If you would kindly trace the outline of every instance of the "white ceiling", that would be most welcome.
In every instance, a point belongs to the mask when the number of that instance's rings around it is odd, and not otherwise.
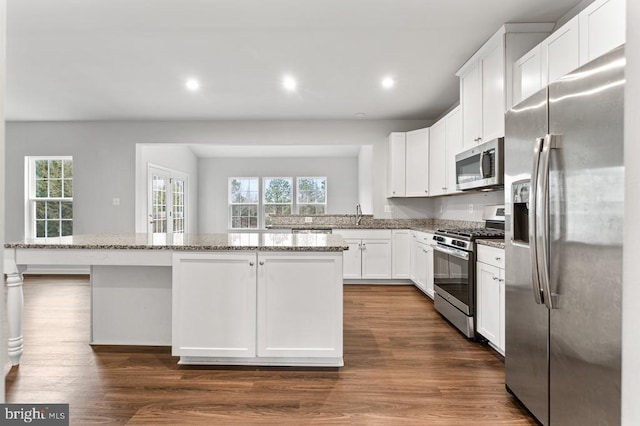
[[[433,119],[458,101],[458,81],[454,73],[504,22],[556,22],[581,0],[8,0],[7,69],[7,120],[208,119],[353,119],[358,112],[366,113],[366,119]],[[286,93],[280,86],[285,72],[298,78],[298,93]],[[197,94],[185,91],[183,84],[188,77],[200,78],[202,89]],[[397,80],[395,89],[383,91],[379,80],[388,74]]]
[[[221,145],[196,144],[188,144],[189,147],[198,158],[271,158],[276,157],[280,158],[289,157],[295,158],[306,157],[316,158],[317,157],[357,157],[361,149],[361,145],[306,145],[302,146],[294,145]]]

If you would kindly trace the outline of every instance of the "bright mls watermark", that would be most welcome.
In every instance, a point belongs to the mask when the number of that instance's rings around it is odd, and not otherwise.
[[[26,424],[35,425],[69,425],[69,404],[0,404],[0,424],[5,425],[22,425]]]

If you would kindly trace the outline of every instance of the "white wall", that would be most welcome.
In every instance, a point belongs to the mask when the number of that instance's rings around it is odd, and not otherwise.
[[[640,110],[640,28],[637,24],[640,20],[640,2],[636,0],[627,0],[627,41],[626,50],[627,62],[626,75],[627,81],[625,96],[625,217],[623,272],[623,322],[622,403],[622,425],[640,425],[640,406],[639,402],[640,388],[640,334],[638,330],[638,312],[640,312],[640,265],[640,222],[637,215],[640,210],[640,168],[636,167],[640,159],[640,122],[637,115]]]
[[[310,120],[304,121],[120,121],[94,122],[8,122],[7,127],[7,164],[5,176],[10,183],[7,187],[6,201],[9,206],[6,225],[7,239],[14,240],[23,238],[24,199],[23,181],[24,155],[72,155],[74,159],[74,233],[119,232],[133,232],[135,228],[135,184],[136,144],[167,144],[200,143],[252,145],[373,145],[373,215],[390,217],[384,214],[386,187],[387,138],[390,132],[412,130],[428,126],[431,122],[418,120]],[[120,206],[112,206],[113,197],[120,197]]]
[[[355,208],[358,198],[358,157],[341,157],[339,158],[219,158],[201,159],[199,163],[200,198],[200,231],[206,233],[228,231],[228,178],[233,176],[240,177],[286,177],[327,176],[327,213],[334,214],[355,214]]]
[[[147,185],[149,164],[166,168],[188,175],[187,190],[187,233],[198,233],[198,159],[189,147],[173,144],[138,144],[136,148],[135,202],[136,232],[146,233],[148,221],[148,190]]]
[[[500,204],[504,204],[504,191],[497,191],[493,192],[469,192],[435,199],[433,207],[433,213],[431,217],[440,219],[474,221],[482,221],[483,208],[485,205]],[[472,211],[469,210],[471,204]]]
[[[361,206],[363,214],[372,214],[373,210],[373,147],[370,145],[363,145],[360,149],[358,157],[358,202]]]

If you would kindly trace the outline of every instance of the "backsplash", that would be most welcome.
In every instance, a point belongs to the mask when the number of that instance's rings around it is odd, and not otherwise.
[[[382,229],[414,229],[435,230],[441,228],[468,228],[483,227],[484,223],[480,221],[471,221],[440,219],[376,219],[371,215],[363,215],[359,226],[356,225],[356,215],[283,215],[281,216],[271,216],[272,223],[269,227],[273,229],[291,228],[292,229],[305,229],[340,228],[344,229],[353,228]],[[311,222],[308,221],[310,217]]]

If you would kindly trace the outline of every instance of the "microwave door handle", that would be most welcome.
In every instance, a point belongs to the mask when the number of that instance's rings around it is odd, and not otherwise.
[[[536,304],[543,304],[542,292],[542,288],[540,284],[538,259],[537,254],[537,208],[538,180],[540,157],[545,138],[536,138],[534,146],[534,156],[529,195],[529,204],[530,208],[529,217],[529,230],[530,256],[532,275],[532,284],[534,297]]]
[[[484,179],[483,161],[485,152],[483,151],[481,151],[479,161],[480,180]]]
[[[538,180],[538,208],[536,212],[538,236],[537,247],[539,270],[539,276],[544,295],[544,302],[548,309],[553,309],[557,308],[555,298],[551,291],[549,257],[549,166],[551,149],[556,148],[556,139],[554,135],[545,135],[540,161],[540,166],[541,170]]]

